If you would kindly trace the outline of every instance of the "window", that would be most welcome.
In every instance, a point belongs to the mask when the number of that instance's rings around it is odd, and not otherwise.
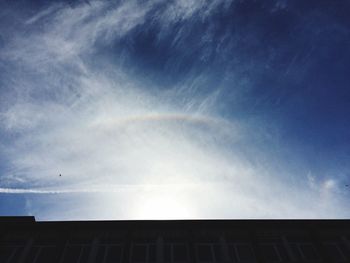
[[[136,262],[134,263],[141,262],[155,262],[156,260],[156,250],[155,243],[147,243],[142,242],[138,243],[134,243],[131,248],[131,262]]]
[[[31,249],[28,256],[27,255],[26,263],[42,263],[53,262],[56,260],[57,256],[57,247],[52,245],[36,245],[31,248]]]
[[[207,242],[209,243],[197,243],[196,246],[196,256],[198,261],[201,262],[220,262],[221,260],[221,253],[219,244],[215,243]]]
[[[80,244],[78,243],[68,242],[66,246],[65,247],[63,254],[63,260],[60,262],[69,263],[80,263],[87,262],[89,254],[90,249],[90,245],[86,243]]]
[[[22,251],[23,250],[23,246],[10,246],[2,245],[4,246],[0,246],[0,262],[3,263],[14,263],[18,261]]]
[[[97,258],[97,262],[106,263],[115,263],[122,262],[123,252],[123,245],[120,243],[112,243],[110,244],[101,244],[98,249]]]
[[[248,263],[255,262],[255,258],[253,250],[249,242],[231,242],[229,244],[228,242],[229,253],[232,260],[236,263]]]
[[[305,243],[306,244],[299,244],[299,249],[304,260],[309,261],[315,261],[319,260],[319,257],[313,245]]]
[[[332,261],[333,262],[346,262],[347,260],[345,255],[344,254],[344,253],[340,247],[336,242],[326,242],[323,244],[327,254]]]
[[[181,242],[166,242],[164,246],[164,254],[165,262],[169,262],[173,263],[178,262],[187,262],[188,260],[188,248],[186,244]]]
[[[282,258],[277,246],[277,244],[273,243],[261,243],[259,246],[261,253],[261,255],[266,262],[272,262],[270,263],[277,262],[282,262]]]
[[[306,262],[318,262],[320,261],[320,257],[316,250],[314,246],[311,242],[297,242],[299,243],[295,243],[291,244],[291,246],[295,255],[297,256],[299,260],[302,260]]]
[[[0,262],[3,263],[12,263],[16,262],[17,263],[20,257],[27,241],[27,237],[14,235],[12,236],[3,236],[0,242]]]

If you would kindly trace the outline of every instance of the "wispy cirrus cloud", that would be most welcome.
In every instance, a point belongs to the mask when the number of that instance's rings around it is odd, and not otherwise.
[[[337,180],[314,179],[318,183],[310,184],[308,177],[296,183],[287,176],[281,177],[279,173],[291,174],[290,168],[285,165],[276,170],[272,154],[255,142],[259,140],[275,140],[261,132],[262,128],[245,121],[222,116],[219,110],[221,94],[220,88],[208,93],[201,93],[189,85],[197,80],[200,85],[201,76],[191,76],[179,86],[169,82],[171,89],[159,90],[153,89],[117,59],[123,59],[124,51],[114,50],[120,55],[114,59],[110,47],[122,41],[133,41],[134,31],[146,29],[149,23],[159,23],[159,37],[170,27],[181,21],[195,19],[207,19],[215,10],[228,8],[231,1],[174,1],[168,4],[161,1],[123,1],[117,4],[101,1],[94,1],[72,7],[62,4],[52,5],[29,18],[23,19],[23,27],[8,36],[6,45],[0,50],[1,59],[15,70],[7,73],[5,95],[11,100],[0,111],[1,133],[16,136],[2,146],[1,152],[9,161],[1,177],[0,192],[5,194],[27,194],[29,211],[44,219],[95,218],[97,214],[109,218],[133,218],[246,217],[327,217],[329,213],[343,218],[346,214],[344,200],[336,197]],[[127,207],[120,203],[116,213],[108,213],[118,200],[130,203]],[[44,201],[37,198],[35,194],[53,195]],[[179,30],[174,43],[183,41]],[[214,40],[214,35],[209,35],[204,41]],[[321,206],[316,205],[320,200],[328,200]],[[314,186],[318,184],[325,186],[320,189]],[[48,201],[53,206],[41,205]],[[86,208],[78,208],[86,202]],[[309,205],[316,207],[310,212]]]

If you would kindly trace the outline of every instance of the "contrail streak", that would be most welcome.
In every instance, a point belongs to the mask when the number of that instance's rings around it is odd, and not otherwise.
[[[106,189],[57,189],[30,189],[12,188],[0,188],[0,193],[7,194],[54,194],[73,193],[84,193],[103,192],[107,192],[113,190],[111,189],[106,191]]]
[[[142,188],[143,190],[147,190],[155,188],[175,188],[194,187],[198,185],[194,184],[180,184],[176,185],[162,184],[152,184],[148,185],[126,185],[108,186],[96,188],[82,188],[60,189],[46,189],[28,188],[30,189],[22,188],[6,188],[0,187],[0,193],[5,194],[56,194],[77,193],[115,193],[125,189],[133,189],[137,188],[138,189]]]

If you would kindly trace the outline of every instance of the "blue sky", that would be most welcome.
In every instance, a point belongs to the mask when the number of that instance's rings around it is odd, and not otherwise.
[[[246,218],[348,218],[350,214],[350,159],[350,92],[349,88],[350,74],[350,4],[346,0],[326,1],[181,0],[167,1],[132,1],[1,1],[0,9],[0,215],[34,215],[41,220],[103,219]]]

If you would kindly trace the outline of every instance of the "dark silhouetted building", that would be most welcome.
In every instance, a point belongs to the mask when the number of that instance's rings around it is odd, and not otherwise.
[[[97,262],[106,263],[144,263],[148,262],[161,263],[184,263],[188,262],[203,263],[266,263],[289,262],[331,263],[350,262],[350,220],[219,220],[139,221],[74,221],[52,222],[36,222],[34,217],[0,217],[0,263],[93,263]]]

